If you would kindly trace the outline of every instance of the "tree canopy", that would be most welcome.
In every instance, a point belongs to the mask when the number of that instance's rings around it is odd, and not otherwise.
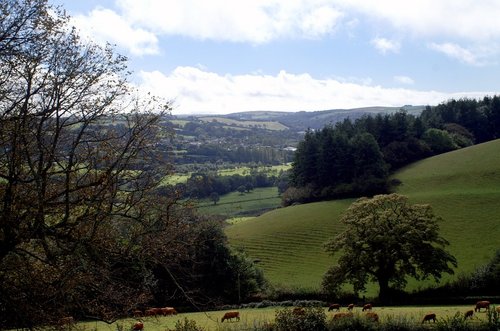
[[[356,292],[363,291],[368,281],[377,282],[380,288],[379,297],[381,301],[388,301],[392,289],[402,289],[406,284],[406,278],[410,276],[419,279],[425,279],[429,277],[439,280],[442,273],[453,273],[452,266],[457,267],[456,259],[444,249],[449,243],[440,236],[438,222],[440,218],[435,215],[430,205],[410,204],[407,197],[396,194],[378,195],[372,198],[362,198],[353,203],[342,217],[341,222],[346,226],[345,230],[327,243],[326,250],[333,255],[340,254],[337,264],[330,268],[323,278],[323,286],[326,290],[333,293],[337,292],[344,283],[352,284]]]
[[[132,309],[147,305],[167,305],[167,301],[189,296],[191,303],[197,300],[212,302],[218,298],[209,297],[235,291],[219,277],[206,282],[218,267],[223,275],[240,263],[230,252],[224,234],[213,237],[212,232],[222,232],[220,223],[209,222],[179,203],[179,193],[173,190],[164,195],[158,195],[158,185],[171,168],[164,162],[155,142],[171,133],[159,124],[162,114],[170,109],[169,103],[140,93],[130,86],[125,58],[110,48],[84,42],[75,30],[68,26],[68,17],[61,11],[47,4],[47,0],[8,0],[0,2],[0,329],[30,328],[53,324],[62,316],[110,321],[125,315]],[[209,258],[216,247],[222,261]],[[204,286],[225,289],[215,293]]]

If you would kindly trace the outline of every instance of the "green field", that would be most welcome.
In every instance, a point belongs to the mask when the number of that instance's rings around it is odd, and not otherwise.
[[[226,176],[239,175],[243,176],[250,175],[252,171],[263,172],[269,175],[278,175],[280,171],[285,171],[291,168],[291,164],[289,162],[288,164],[269,166],[261,166],[253,168],[246,166],[237,167],[231,168],[226,168],[218,170],[217,172],[219,176]],[[169,175],[163,179],[162,183],[165,184],[174,185],[178,183],[185,183],[192,173],[176,173]]]
[[[232,192],[228,194],[221,196],[219,202],[215,205],[210,200],[202,200],[198,206],[201,213],[224,215],[231,217],[235,217],[239,215],[252,215],[257,214],[261,211],[275,208],[281,205],[281,198],[276,187],[269,187],[265,188],[254,188],[251,192],[247,193]]]
[[[500,246],[500,140],[486,143],[430,158],[411,165],[393,175],[404,183],[397,188],[398,193],[408,195],[412,203],[428,203],[432,205],[436,214],[444,219],[441,223],[441,233],[450,243],[449,251],[456,256],[459,266],[455,273],[469,272],[489,261]],[[259,265],[272,284],[291,288],[318,289],[324,272],[335,261],[323,251],[323,244],[342,229],[339,219],[343,211],[348,207],[352,200],[313,203],[278,209],[256,218],[229,226],[226,231],[231,245],[244,247],[251,257],[262,261]],[[409,280],[409,290],[430,284],[419,283]],[[368,295],[373,294],[375,287],[369,287]],[[448,280],[455,276],[446,276],[443,280]]]
[[[253,330],[255,326],[261,326],[267,322],[274,322],[276,310],[284,309],[284,307],[268,307],[266,308],[240,309],[240,315],[241,317],[239,322],[234,321],[221,323],[220,320],[226,311],[215,311],[188,313],[182,313],[174,316],[158,317],[147,317],[143,319],[144,326],[144,330],[151,331],[164,331],[168,329],[173,329],[177,321],[184,321],[185,318],[195,321],[198,326],[202,327],[206,330]],[[473,306],[414,306],[410,307],[374,307],[372,311],[378,314],[382,323],[390,319],[394,320],[403,319],[415,324],[421,324],[422,317],[426,314],[431,312],[436,314],[438,320],[447,319],[453,317],[457,312],[462,316],[466,310],[473,309]],[[136,319],[125,319],[109,325],[102,322],[88,322],[78,323],[78,327],[98,331],[117,331],[121,326],[125,330],[130,330]],[[480,321],[486,321],[488,315],[484,312],[474,314],[473,319],[467,323],[477,323]],[[360,306],[353,309],[355,315],[363,316]],[[327,321],[331,320],[335,312],[328,312],[325,307],[325,312],[327,317]],[[346,311],[346,308],[342,308],[341,311]]]
[[[226,118],[220,117],[212,116],[210,117],[200,117],[199,120],[207,122],[217,122],[225,124],[232,126],[248,128],[255,127],[261,128],[269,130],[284,130],[288,128],[282,124],[278,122],[270,121],[243,121]]]

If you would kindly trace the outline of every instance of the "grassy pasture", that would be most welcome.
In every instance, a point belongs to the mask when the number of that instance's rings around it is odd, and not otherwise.
[[[279,122],[269,121],[241,121],[233,119],[211,116],[213,117],[200,117],[199,119],[205,122],[211,122],[215,121],[221,123],[232,126],[243,127],[247,128],[252,127],[257,127],[264,128],[268,130],[273,130],[278,131],[287,129],[287,127]]]
[[[232,192],[225,195],[221,196],[219,202],[215,205],[208,199],[200,201],[199,207],[199,211],[203,213],[225,215],[230,216],[234,216],[246,214],[253,214],[259,211],[278,207],[281,202],[281,198],[276,187],[268,187],[266,188],[254,188],[251,192],[242,194],[238,192]]]
[[[284,309],[284,307],[267,307],[265,308],[240,309],[240,321],[227,322],[221,323],[220,319],[226,311],[211,311],[205,312],[183,313],[174,316],[158,317],[147,317],[143,319],[144,325],[144,329],[150,331],[164,331],[167,329],[173,329],[177,321],[184,321],[185,318],[195,321],[198,326],[202,327],[206,330],[253,330],[255,326],[261,326],[267,322],[274,322],[276,310]],[[405,307],[374,307],[372,311],[378,314],[382,323],[390,319],[395,320],[403,319],[412,323],[420,325],[424,315],[431,312],[436,314],[438,321],[442,319],[447,319],[453,317],[457,312],[462,315],[468,310],[473,308],[473,306],[409,306]],[[86,322],[78,323],[78,327],[97,331],[113,331],[118,330],[120,326],[125,330],[129,330],[136,320],[132,318],[127,318],[109,325],[102,322]],[[487,320],[487,315],[484,311],[479,313],[475,313],[472,320],[467,323],[476,323]],[[335,312],[329,312],[324,307],[327,318],[327,321],[331,320]],[[362,316],[361,307],[356,307],[353,314]],[[341,311],[346,311],[346,308],[342,308]]]
[[[458,260],[458,269],[455,273],[469,272],[489,261],[500,245],[500,139],[427,159],[411,165],[397,172],[394,176],[404,183],[397,188],[397,192],[409,196],[412,203],[428,203],[432,205],[436,214],[444,219],[440,224],[442,236],[450,242],[449,250]],[[256,218],[229,226],[226,231],[232,246],[243,246],[251,257],[262,261],[259,265],[263,270],[265,275],[273,284],[283,287],[307,289],[318,289],[324,272],[335,261],[324,252],[323,246],[326,241],[342,229],[339,219],[352,200],[340,200],[299,205],[275,210]],[[431,281],[419,282],[409,279],[408,290],[433,284]],[[369,286],[367,295],[375,294],[376,286]],[[456,276],[444,275],[443,280],[449,280]]]
[[[238,167],[221,169],[217,172],[219,176],[225,176],[240,175],[244,176],[246,175],[250,175],[252,168],[244,166]],[[291,168],[291,163],[287,164],[271,166],[261,166],[254,169],[260,172],[264,172],[269,175],[278,175],[280,171],[285,171]],[[178,183],[185,183],[192,173],[176,173],[166,177],[163,181],[163,184],[167,184],[174,185]]]

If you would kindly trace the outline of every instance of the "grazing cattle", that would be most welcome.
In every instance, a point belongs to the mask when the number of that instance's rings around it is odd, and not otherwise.
[[[436,314],[434,313],[429,313],[431,314],[426,314],[423,319],[422,322],[422,324],[427,321],[429,321],[429,323],[432,319],[433,322],[436,322]]]
[[[353,304],[349,304],[347,308],[349,311],[352,311],[355,305]]]
[[[161,314],[164,316],[173,315],[177,315],[177,311],[172,307],[163,307],[165,308],[160,308]]]
[[[238,322],[240,319],[240,315],[238,311],[234,311],[230,312],[226,312],[223,317],[222,316],[221,322],[224,322],[225,320],[229,320],[231,321],[234,317]]]
[[[138,322],[135,322],[132,328],[133,331],[142,331],[144,328],[144,324],[140,321],[136,321]]]
[[[373,312],[367,312],[365,316],[369,319],[375,322],[378,322],[379,321],[379,317],[377,313]]]
[[[292,312],[293,315],[298,316],[304,316],[305,314],[305,309],[302,307],[295,307]]]
[[[333,320],[337,320],[350,317],[353,317],[353,313],[351,312],[338,312],[340,313],[335,313],[333,317]]]
[[[467,312],[466,310],[464,317],[466,318],[464,319],[471,318],[473,317],[473,312],[474,314],[473,310],[468,310]]]
[[[139,318],[137,317],[142,317],[143,313],[142,311],[137,309],[138,310],[134,310],[133,313],[133,317]]]
[[[149,308],[151,309],[147,309],[144,314],[146,316],[156,316],[162,314],[161,308]]]
[[[489,310],[490,302],[488,301],[478,301],[474,310],[477,312],[480,312],[481,310],[481,308],[485,308],[485,310]]]
[[[328,311],[337,310],[335,311],[340,311],[340,306],[341,308],[340,304],[331,304],[328,309]]]
[[[368,310],[372,310],[372,304],[365,304],[362,309],[362,311]]]

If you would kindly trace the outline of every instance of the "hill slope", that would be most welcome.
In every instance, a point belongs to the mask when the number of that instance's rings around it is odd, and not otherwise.
[[[459,265],[457,273],[469,271],[487,262],[500,247],[500,139],[427,159],[411,165],[397,172],[394,176],[404,182],[396,191],[409,196],[413,203],[428,203],[432,205],[436,214],[442,217],[441,230],[443,236],[450,241],[450,250],[457,258]],[[227,228],[226,232],[232,245],[245,247],[250,256],[261,261],[260,266],[270,281],[274,284],[283,286],[313,289],[318,288],[323,274],[334,261],[323,251],[323,244],[336,233],[341,230],[339,219],[342,213],[353,200],[314,203],[279,209],[265,214],[255,219],[233,225]],[[415,282],[411,282],[410,287],[419,286]]]

